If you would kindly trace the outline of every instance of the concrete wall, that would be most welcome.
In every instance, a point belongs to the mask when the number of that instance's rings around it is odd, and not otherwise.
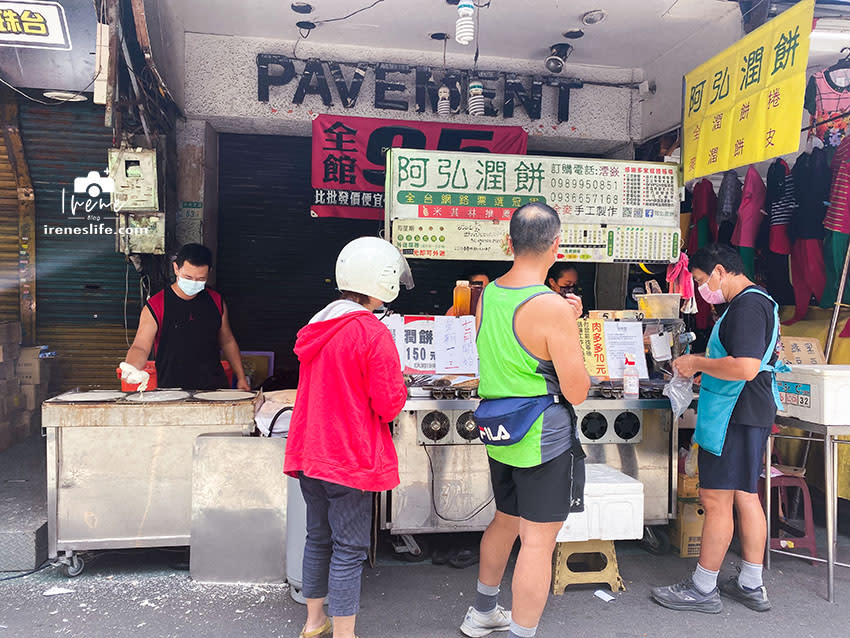
[[[649,139],[681,125],[682,115],[682,79],[686,74],[736,42],[744,36],[740,10],[736,4],[730,2],[728,12],[719,19],[708,21],[702,31],[668,50],[664,55],[648,63],[644,70],[644,79],[656,84],[656,94],[642,98],[642,116],[640,141]],[[659,38],[666,34],[660,33]]]
[[[327,112],[389,119],[434,120],[439,118],[428,105],[425,113],[379,109],[374,108],[374,73],[367,73],[356,107],[348,109],[343,107],[331,82],[334,106],[326,107],[317,95],[307,95],[301,105],[291,103],[298,78],[281,87],[271,87],[269,102],[260,102],[257,97],[257,54],[264,53],[293,57],[294,42],[261,39],[186,33],[186,116],[206,120],[219,132],[310,135],[311,113]],[[523,126],[528,128],[531,149],[603,154],[638,135],[641,119],[639,102],[633,100],[633,91],[629,88],[587,85],[571,92],[570,120],[560,124],[557,119],[557,88],[543,86],[542,119],[532,121],[518,105],[513,118],[493,117],[474,118],[464,114],[452,115],[451,122]],[[306,40],[298,43],[297,58],[317,57],[323,60],[381,62],[440,67],[441,56],[426,56],[412,51],[370,50],[352,47],[316,47]],[[612,83],[633,81],[634,73],[630,70],[569,66],[561,76]],[[542,76],[542,65],[495,58],[481,58],[479,69],[521,74],[525,80],[532,75]],[[446,60],[449,68],[469,69],[471,60],[466,57]],[[413,82],[412,78],[407,80],[409,102],[414,105]],[[405,77],[396,73],[391,80],[403,83]],[[404,93],[393,95],[404,99]]]
[[[202,243],[212,250],[215,258],[217,247],[218,162],[218,136],[215,130],[206,122],[199,120],[178,121],[177,134],[178,166],[178,192],[179,208],[177,214],[175,244],[179,246],[191,242]]]

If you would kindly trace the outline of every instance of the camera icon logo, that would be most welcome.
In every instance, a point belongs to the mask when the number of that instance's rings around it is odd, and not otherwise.
[[[109,177],[105,177],[96,171],[90,171],[86,177],[79,177],[74,179],[74,193],[85,193],[89,198],[95,199],[99,197],[104,193],[113,193],[115,189],[115,184],[113,178]]]

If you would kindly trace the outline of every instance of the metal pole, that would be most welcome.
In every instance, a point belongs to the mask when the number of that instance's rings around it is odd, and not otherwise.
[[[769,570],[771,567],[771,510],[772,510],[771,495],[772,490],[771,485],[771,476],[772,464],[771,460],[773,443],[772,436],[769,434],[767,438],[765,456],[765,479],[764,483],[765,495],[766,537],[764,567]]]
[[[827,432],[824,437],[824,461],[825,483],[826,515],[827,557],[828,585],[828,599],[829,603],[834,603],[834,578],[835,546],[835,517],[837,502],[835,483],[835,466],[833,458],[834,453],[832,440],[832,436]]]
[[[835,334],[840,310],[843,299],[845,286],[848,274],[848,269],[850,266],[850,245],[845,255],[844,262],[837,295],[836,301],[834,305],[832,317],[828,334],[825,352],[826,362],[829,363],[833,345],[834,345]]]

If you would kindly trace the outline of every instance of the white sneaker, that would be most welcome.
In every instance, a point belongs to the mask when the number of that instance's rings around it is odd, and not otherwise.
[[[471,638],[478,638],[486,636],[495,631],[509,631],[511,620],[511,612],[506,610],[498,604],[494,609],[486,613],[479,612],[474,607],[470,607],[460,628],[462,633]]]

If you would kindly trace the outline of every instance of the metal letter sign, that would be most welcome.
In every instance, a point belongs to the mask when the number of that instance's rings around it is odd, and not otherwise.
[[[685,181],[753,163],[796,151],[799,146],[810,35],[814,5],[813,0],[805,0],[798,3],[690,73],[685,76],[683,158]]]
[[[433,151],[393,148],[388,151],[385,207],[387,228],[391,230],[393,243],[407,256],[432,259],[509,260],[512,256],[507,242],[510,218],[517,207],[533,202],[544,202],[556,210],[562,219],[563,233],[559,259],[598,262],[627,262],[636,261],[670,263],[679,259],[680,241],[678,178],[675,165],[659,163]]]
[[[0,1],[0,46],[47,49],[71,50],[72,46],[65,11],[60,2],[18,2]]]

